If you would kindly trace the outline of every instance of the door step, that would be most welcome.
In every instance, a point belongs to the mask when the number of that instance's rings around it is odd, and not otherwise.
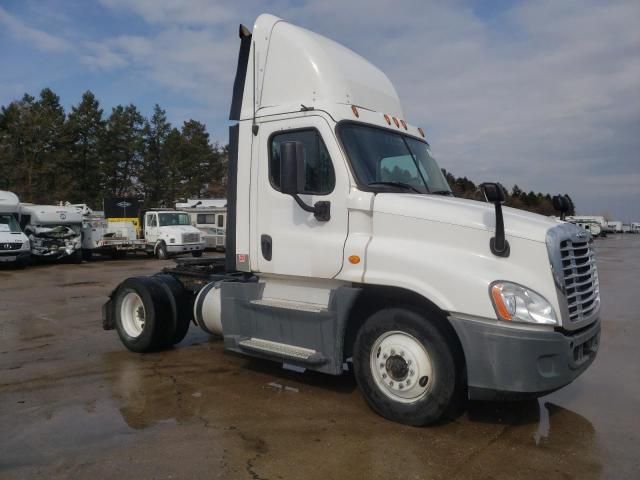
[[[314,313],[323,313],[327,312],[327,307],[323,305],[301,302],[271,298],[261,298],[263,299],[252,300],[250,303],[254,305],[264,306],[268,307],[300,311]]]
[[[311,364],[319,364],[326,363],[327,359],[320,353],[314,350],[310,349],[267,340],[255,338],[249,338],[238,342],[238,346],[243,350],[247,350],[259,353],[267,354],[283,358]]]

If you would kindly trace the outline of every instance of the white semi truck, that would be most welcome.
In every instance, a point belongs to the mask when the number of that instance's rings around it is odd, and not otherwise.
[[[447,415],[463,399],[508,399],[540,396],[565,386],[586,370],[596,356],[600,336],[598,275],[589,233],[571,224],[501,206],[505,195],[498,183],[483,185],[488,204],[454,197],[430,151],[421,129],[407,122],[394,87],[384,73],[353,52],[331,40],[270,15],[260,15],[252,31],[240,26],[241,43],[231,106],[229,177],[226,259],[188,259],[156,276],[128,278],[115,290],[103,308],[103,328],[116,329],[125,347],[135,352],[155,351],[181,341],[191,320],[208,333],[223,336],[225,349],[337,376],[352,367],[363,395],[373,410],[394,421],[415,425],[431,424]]]
[[[29,262],[31,249],[29,240],[22,231],[18,222],[19,208],[20,203],[18,198],[14,193],[0,190],[0,264],[11,264],[23,266]]]
[[[20,206],[20,223],[29,239],[33,258],[40,261],[53,261],[66,258],[76,262],[82,262],[81,239],[82,215],[73,207],[61,205],[37,205],[23,202]]]

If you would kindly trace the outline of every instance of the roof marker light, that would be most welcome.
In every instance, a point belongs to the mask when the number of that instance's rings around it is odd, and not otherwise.
[[[421,136],[424,138],[425,136],[423,129],[420,127],[418,127],[418,130]]]
[[[384,117],[385,119],[389,126],[390,124],[391,126],[391,121],[389,116],[388,114],[384,114]]]
[[[397,118],[395,117],[393,117],[393,119],[395,126],[399,128],[399,123]]]
[[[356,118],[359,118],[359,113],[357,107],[354,105],[351,106],[352,111]]]
[[[405,130],[407,130],[407,125],[405,121],[404,120],[400,120],[400,122]]]

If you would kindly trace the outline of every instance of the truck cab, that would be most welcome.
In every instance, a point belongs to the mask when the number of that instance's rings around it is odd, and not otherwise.
[[[30,244],[28,239],[22,231],[18,221],[18,214],[19,200],[17,196],[11,192],[5,191],[0,191],[0,264],[11,264],[23,266],[27,264],[30,258]]]
[[[144,212],[144,237],[148,251],[163,259],[171,255],[190,253],[195,257],[201,256],[205,247],[200,231],[191,225],[188,213],[181,211],[164,209],[162,210],[152,210]]]
[[[161,277],[125,280],[104,308],[104,328],[116,328],[125,346],[134,351],[147,351],[176,342],[176,326],[184,323],[183,314],[151,319],[144,315],[155,305],[187,303],[195,323],[207,332],[222,336],[227,350],[335,375],[352,368],[363,395],[374,411],[391,420],[412,425],[431,424],[448,415],[461,399],[505,399],[537,397],[569,384],[593,362],[598,348],[600,298],[596,263],[590,234],[574,225],[503,206],[505,192],[497,182],[483,185],[487,203],[454,198],[426,140],[424,131],[407,120],[395,89],[385,74],[362,57],[331,40],[270,15],[260,15],[252,30],[240,26],[240,48],[230,114],[229,176],[226,263],[181,264]],[[153,284],[169,283],[177,290],[166,298]]]

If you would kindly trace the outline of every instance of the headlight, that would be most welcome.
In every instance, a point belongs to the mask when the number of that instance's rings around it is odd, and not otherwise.
[[[512,283],[499,281],[491,284],[490,289],[490,294],[495,311],[500,320],[522,322],[538,324],[557,324],[557,319],[553,308],[545,298],[533,291],[525,287]]]

